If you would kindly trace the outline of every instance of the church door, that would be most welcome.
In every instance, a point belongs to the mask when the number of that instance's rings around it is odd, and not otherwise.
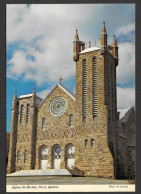
[[[58,145],[54,147],[54,158],[53,156],[54,160],[54,166],[53,164],[54,169],[60,169],[61,157],[61,147]]]
[[[41,151],[41,169],[47,169],[48,157],[48,148],[47,147],[43,147]]]
[[[75,146],[74,148],[73,144],[69,144],[71,145],[68,145],[67,150],[67,165],[69,168],[73,168],[71,167],[74,166],[75,160]]]

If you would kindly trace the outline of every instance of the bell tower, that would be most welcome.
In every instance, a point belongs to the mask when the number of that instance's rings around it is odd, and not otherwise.
[[[103,22],[103,26],[102,31],[100,35],[100,47],[92,46],[89,42],[89,47],[82,50],[80,48],[80,41],[77,32],[76,33],[74,44],[74,58],[73,58],[76,63],[76,95],[75,118],[75,123],[76,129],[82,130],[83,138],[84,138],[82,144],[86,141],[91,143],[93,139],[95,143],[94,151],[90,151],[85,163],[88,163],[90,155],[94,158],[93,166],[97,166],[99,173],[102,177],[103,172],[101,169],[104,167],[106,175],[103,176],[115,177],[116,169],[116,142],[117,118],[117,109],[116,86],[116,67],[118,64],[118,48],[115,35],[114,38],[113,45],[108,45],[107,40],[108,35],[106,31],[105,22]],[[95,154],[100,152],[103,155]],[[103,160],[101,164],[97,161],[100,161]],[[97,172],[94,170],[94,175]],[[82,166],[82,167],[86,164],[83,164]]]

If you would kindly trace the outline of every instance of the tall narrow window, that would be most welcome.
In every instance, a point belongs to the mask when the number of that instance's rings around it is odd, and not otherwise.
[[[24,164],[28,158],[28,150],[25,150],[24,157]]]
[[[86,138],[85,143],[85,148],[88,148],[88,140]]]
[[[70,114],[69,117],[69,126],[73,126],[73,114]]]
[[[27,109],[26,118],[26,122],[29,122],[29,118],[30,110],[30,104],[27,104]]]
[[[44,131],[45,127],[45,117],[43,117],[42,120],[42,128]]]
[[[20,161],[21,157],[21,152],[22,151],[18,150],[17,155],[17,163]]]
[[[93,117],[97,116],[97,59],[95,56],[93,59]]]
[[[23,115],[24,105],[22,103],[21,107],[20,118],[20,123],[23,123]]]
[[[87,62],[85,58],[83,61],[83,78],[82,82],[83,80],[82,87],[83,87],[82,90],[82,110],[83,118],[83,122],[86,122],[87,108]]]

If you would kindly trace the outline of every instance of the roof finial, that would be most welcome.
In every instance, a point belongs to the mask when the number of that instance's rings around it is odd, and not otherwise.
[[[63,79],[62,79],[60,75],[59,82],[60,80],[60,85],[63,85],[61,83]]]
[[[91,42],[89,40],[89,49],[91,46]]]

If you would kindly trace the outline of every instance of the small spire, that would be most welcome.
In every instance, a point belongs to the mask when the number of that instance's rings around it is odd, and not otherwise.
[[[105,21],[104,20],[103,25],[102,32],[100,33],[104,33],[107,34],[105,25]]]
[[[33,96],[37,95],[35,93],[35,87],[33,91]]]
[[[15,109],[16,108],[17,96],[17,92],[16,90],[13,98],[12,107],[12,109]]]
[[[14,99],[18,98],[17,97],[17,91],[15,89]]]
[[[17,100],[17,91],[15,89],[15,95],[14,93],[13,101]]]
[[[60,85],[62,85],[62,83],[61,83],[63,79],[62,79],[60,75],[59,82],[60,80]]]
[[[113,46],[117,46],[116,35],[114,35],[114,37]]]
[[[89,49],[91,46],[91,42],[89,40]]]
[[[79,41],[78,30],[76,29],[75,41]]]

